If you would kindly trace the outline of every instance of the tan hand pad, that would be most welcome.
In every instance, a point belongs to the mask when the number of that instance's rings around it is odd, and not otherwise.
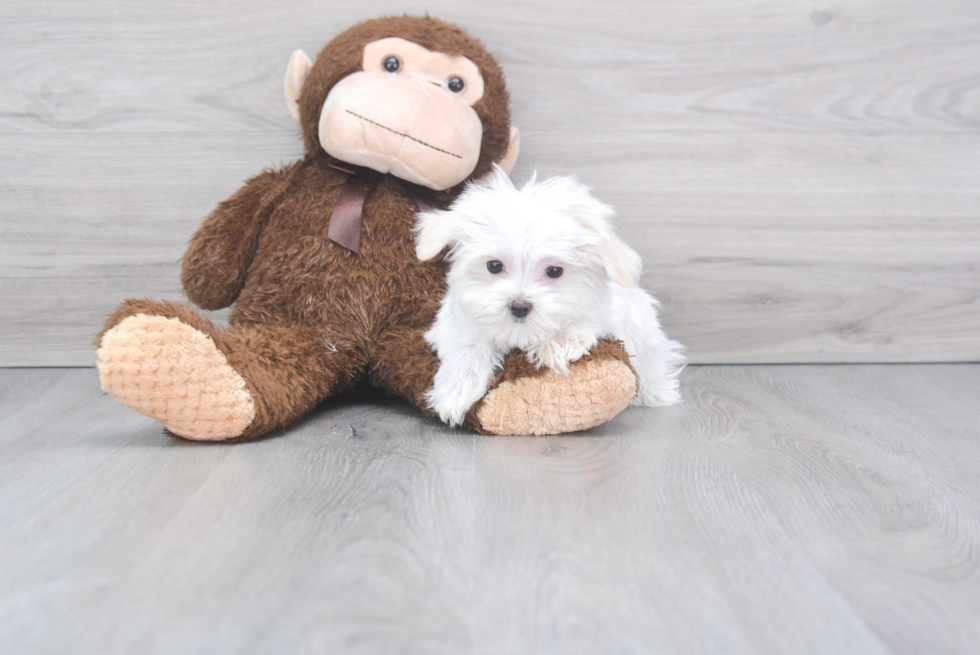
[[[486,396],[475,414],[483,430],[490,434],[509,435],[539,435],[567,433],[591,428],[612,418],[627,407],[636,393],[636,376],[629,366],[618,360],[592,360],[575,367],[571,376],[549,371],[538,377],[524,378],[504,382]]]

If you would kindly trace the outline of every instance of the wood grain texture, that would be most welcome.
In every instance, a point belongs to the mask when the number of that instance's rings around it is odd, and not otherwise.
[[[525,129],[562,128],[603,131],[636,128],[707,130],[975,130],[980,122],[980,90],[975,62],[980,56],[980,10],[973,0],[936,0],[926,5],[906,0],[749,0],[736,5],[720,0],[677,2],[498,2],[368,0],[325,7],[317,0],[292,0],[286,5],[218,0],[204,4],[187,0],[130,3],[119,0],[94,0],[79,8],[62,2],[16,0],[0,8],[4,47],[0,65],[10,83],[0,90],[0,130],[48,133],[53,129],[215,132],[293,128],[281,94],[283,72],[290,53],[300,46],[313,56],[331,36],[357,21],[385,14],[428,13],[462,24],[480,37],[505,65],[519,124]]]
[[[0,8],[0,237],[0,365],[90,365],[92,333],[122,297],[179,298],[179,258],[190,235],[208,211],[254,173],[300,156],[298,129],[285,111],[280,78],[289,53],[298,46],[313,54],[331,36],[357,20],[385,13],[428,12],[463,24],[487,43],[506,69],[524,145],[517,175],[577,173],[620,210],[622,231],[647,260],[644,284],[662,297],[667,331],[687,345],[694,362],[980,361],[980,73],[980,6],[972,0],[942,0],[928,4],[874,0],[650,3],[518,3],[400,2],[373,0],[329,6],[307,0],[287,4],[97,1],[82,4],[15,0]]]
[[[599,429],[562,438],[485,437],[448,430],[400,403],[362,396],[327,406],[287,431],[259,442],[224,445],[195,444],[166,437],[155,423],[98,394],[93,370],[0,370],[0,653],[153,653],[788,653],[973,653],[980,650],[980,369],[976,365],[691,367],[683,374],[684,405],[660,410],[630,409]]]

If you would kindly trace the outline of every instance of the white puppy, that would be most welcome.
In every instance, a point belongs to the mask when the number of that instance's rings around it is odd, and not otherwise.
[[[596,200],[582,184],[566,176],[538,182],[533,178],[518,190],[499,167],[488,180],[468,186],[449,209],[418,214],[416,246],[419,259],[429,260],[449,248],[448,290],[432,328],[424,335],[440,357],[440,366],[426,400],[443,421],[455,426],[461,423],[470,407],[485,395],[496,370],[513,347],[524,350],[532,363],[567,373],[571,362],[583,357],[603,336],[623,340],[639,379],[639,393],[632,403],[655,406],[680,402],[677,375],[686,362],[680,344],[667,338],[658,322],[656,299],[637,286],[642,268],[641,257],[614,234],[610,221],[614,209]]]

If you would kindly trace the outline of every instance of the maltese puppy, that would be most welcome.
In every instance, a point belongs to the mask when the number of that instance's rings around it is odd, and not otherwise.
[[[499,166],[486,181],[470,184],[448,210],[419,213],[416,228],[416,252],[421,261],[433,258],[449,247],[448,289],[434,323],[424,336],[440,357],[440,366],[426,398],[430,407],[449,425],[459,425],[472,405],[485,395],[497,369],[511,349],[522,349],[534,365],[568,374],[570,363],[582,357],[604,336],[623,341],[639,378],[639,392],[632,404],[657,406],[680,402],[677,376],[685,363],[681,345],[667,338],[658,321],[657,300],[638,286],[642,263],[640,256],[615,235],[610,222],[615,210],[595,199],[586,187],[571,177],[556,177],[540,183],[533,178],[518,190]]]

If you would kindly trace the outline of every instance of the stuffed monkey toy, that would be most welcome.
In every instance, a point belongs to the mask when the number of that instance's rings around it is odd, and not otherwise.
[[[225,440],[258,437],[294,421],[325,399],[365,379],[374,387],[398,394],[431,416],[424,399],[440,362],[422,336],[433,321],[445,289],[445,262],[417,260],[414,241],[415,211],[446,205],[467,181],[486,176],[494,162],[510,170],[518,153],[519,135],[510,125],[509,98],[501,69],[481,43],[459,28],[431,17],[384,17],[355,25],[329,42],[313,63],[299,50],[291,58],[285,83],[288,108],[300,122],[305,143],[305,158],[284,168],[262,172],[212,212],[193,237],[182,262],[182,285],[190,301],[209,311],[232,305],[228,328],[218,327],[187,305],[146,299],[128,299],[109,317],[97,339],[97,365],[103,389],[124,404],[159,421],[173,434],[192,440]],[[638,386],[629,358],[617,342],[602,341],[566,375],[535,368],[517,351],[509,357],[486,396],[471,409],[464,424],[472,430],[495,434],[553,434],[590,428],[611,418],[628,405]]]

